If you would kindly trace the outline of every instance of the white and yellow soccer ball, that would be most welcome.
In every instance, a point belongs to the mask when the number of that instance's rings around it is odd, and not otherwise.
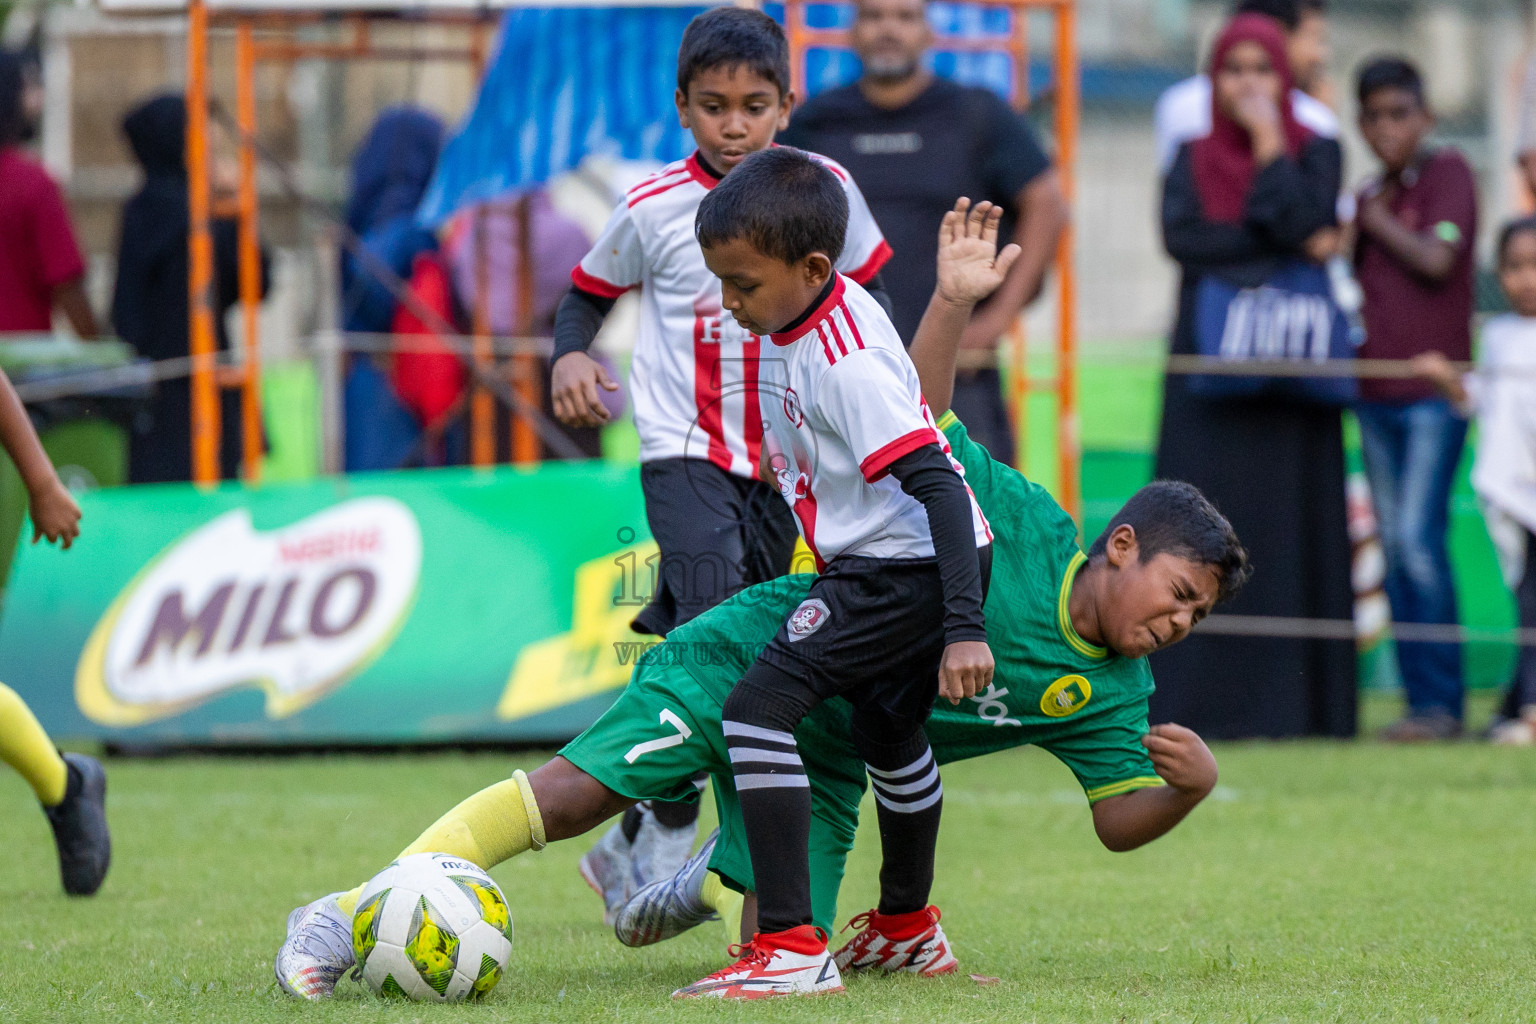
[[[483,996],[499,982],[511,955],[512,923],[506,900],[498,886],[483,870],[466,860],[437,852],[403,856],[374,877],[364,888],[353,918],[353,946],[362,980],[374,993],[426,1002],[451,1002]]]

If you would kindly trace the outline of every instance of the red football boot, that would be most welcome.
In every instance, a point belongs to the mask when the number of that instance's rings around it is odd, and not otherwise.
[[[837,965],[827,949],[825,932],[809,924],[785,931],[754,935],[752,943],[732,947],[731,953],[740,957],[735,963],[673,993],[673,998],[707,998],[754,999],[785,995],[808,995],[842,993],[844,989]]]
[[[835,959],[839,968],[845,970],[877,970],[889,973],[905,972],[928,976],[948,974],[959,969],[940,924],[941,912],[931,905],[922,910],[898,915],[884,915],[872,910],[854,917],[843,929],[860,927],[859,933],[836,953]]]

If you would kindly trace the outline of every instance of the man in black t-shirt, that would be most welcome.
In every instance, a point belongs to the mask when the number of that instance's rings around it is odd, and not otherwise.
[[[823,93],[799,107],[779,142],[833,157],[850,171],[895,253],[882,272],[899,336],[910,345],[935,283],[937,225],[959,196],[992,201],[1007,210],[1000,235],[1019,243],[1023,252],[1001,289],[977,310],[963,338],[953,406],[973,437],[1002,462],[1014,462],[1013,439],[997,368],[996,347],[1019,314],[1039,292],[1067,214],[1058,176],[1027,123],[993,92],[936,78],[922,60],[932,41],[924,0],[856,0],[850,44],[862,61],[862,77],[853,84]]]

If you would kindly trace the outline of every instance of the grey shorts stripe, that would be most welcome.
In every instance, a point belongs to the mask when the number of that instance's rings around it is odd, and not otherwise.
[[[889,781],[895,781],[907,776],[914,775],[926,769],[933,761],[932,751],[930,747],[917,759],[907,766],[894,770],[885,770],[877,769],[866,764],[866,769],[872,778]]]
[[[732,765],[740,763],[765,763],[792,765],[803,769],[803,762],[798,753],[787,751],[766,750],[749,747],[732,747],[728,748]]]
[[[928,809],[942,799],[943,793],[941,784],[929,795],[915,802],[908,803],[892,801],[883,796],[878,789],[873,790],[876,801],[886,809],[895,813],[915,814]]]
[[[877,794],[882,794],[888,797],[896,797],[926,792],[939,779],[938,766],[934,764],[929,767],[928,772],[916,781],[902,784],[892,784],[876,778],[871,779],[872,787]]]
[[[808,778],[803,774],[749,774],[735,776],[735,784],[737,791],[762,788],[809,788]]]
[[[795,748],[795,741],[793,733],[763,728],[729,720],[722,722],[724,736],[771,742]]]

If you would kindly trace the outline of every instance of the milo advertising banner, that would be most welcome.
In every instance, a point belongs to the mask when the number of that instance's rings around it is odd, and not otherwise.
[[[532,470],[432,470],[346,477],[311,484],[202,491],[186,486],[128,488],[85,494],[81,537],[70,551],[22,545],[0,615],[0,678],[19,691],[54,735],[148,744],[207,743],[348,744],[561,739],[575,735],[607,707],[645,645],[627,624],[651,592],[657,559],[647,535],[636,469],[554,465]]]

